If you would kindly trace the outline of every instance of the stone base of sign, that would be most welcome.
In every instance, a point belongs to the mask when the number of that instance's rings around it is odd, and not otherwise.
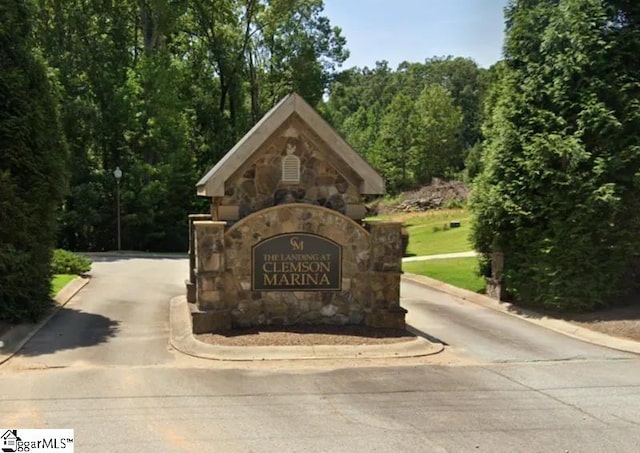
[[[406,328],[405,317],[407,310],[399,306],[386,310],[380,310],[373,312],[367,314],[365,318],[365,325],[370,327],[381,328],[387,328],[404,329]]]
[[[217,221],[195,221],[195,251],[196,310],[194,316],[194,333],[214,332],[232,328],[305,324],[330,324],[335,325],[358,324],[374,327],[405,328],[405,311],[399,304],[402,250],[401,224],[394,222],[365,222],[360,224],[334,210],[300,203],[293,203],[261,210],[226,228],[226,223]],[[297,288],[294,283],[287,291],[280,287],[275,290],[256,289],[254,278],[260,275],[256,270],[253,251],[263,249],[257,246],[274,237],[295,234],[319,236],[338,245],[341,253],[339,287],[330,289],[317,289]],[[281,255],[271,251],[265,260],[270,261]],[[282,250],[284,256],[292,251]]]
[[[195,303],[196,301],[196,284],[191,282],[187,280],[185,282],[187,295],[186,295],[188,303]]]
[[[229,310],[217,310],[201,311],[193,304],[189,304],[191,312],[193,331],[194,334],[200,334],[213,332],[217,332],[219,333],[228,331],[232,329],[231,315]]]

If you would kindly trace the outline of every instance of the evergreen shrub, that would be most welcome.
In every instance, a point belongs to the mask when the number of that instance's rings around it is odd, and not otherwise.
[[[52,274],[82,274],[88,272],[91,268],[91,263],[87,258],[62,249],[54,249],[51,265]]]

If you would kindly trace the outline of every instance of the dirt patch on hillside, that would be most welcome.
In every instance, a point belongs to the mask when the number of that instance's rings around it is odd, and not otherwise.
[[[372,203],[369,208],[374,213],[380,215],[401,212],[423,212],[428,210],[454,206],[457,204],[465,204],[470,191],[467,185],[460,181],[445,181],[434,177],[431,184],[423,187],[418,190],[405,192],[394,203],[389,203],[380,201]]]
[[[203,334],[194,336],[200,341],[210,344],[229,346],[290,346],[339,345],[369,345],[398,343],[413,340],[416,336],[405,330],[399,329],[377,328],[350,325],[346,326],[326,326],[265,327],[233,330],[224,334]]]

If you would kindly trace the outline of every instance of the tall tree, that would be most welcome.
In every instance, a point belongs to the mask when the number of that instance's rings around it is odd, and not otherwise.
[[[425,86],[417,100],[414,113],[410,120],[415,136],[410,156],[410,163],[413,168],[417,184],[429,183],[433,177],[442,177],[451,176],[462,169],[463,159],[463,149],[461,143],[463,116],[459,108],[454,105],[453,99],[449,92],[440,85],[434,84]]]
[[[476,247],[488,257],[493,249],[505,254],[504,283],[510,295],[523,303],[565,310],[590,309],[612,303],[640,281],[636,272],[640,254],[640,150],[640,53],[640,7],[637,2],[592,0],[529,0],[512,2],[507,11],[507,37],[505,47],[505,65],[492,118],[488,122],[483,171],[476,183],[472,207],[476,218],[474,236]]]
[[[408,119],[416,117],[415,101],[403,93],[399,93],[394,98],[381,120],[378,138],[370,158],[372,163],[384,176],[388,190],[394,193],[407,187],[413,181],[414,175],[410,166],[411,154],[415,149],[414,135],[417,131]]]
[[[263,97],[267,106],[271,106],[289,92],[296,91],[312,105],[316,105],[320,101],[329,82],[334,69],[348,58],[348,52],[345,47],[346,42],[339,27],[332,27],[327,17],[322,15],[324,5],[322,0],[266,0],[263,11],[258,15],[253,47],[255,58],[262,70],[263,77],[262,88]]]
[[[59,130],[58,114],[52,88],[43,62],[33,53],[33,42],[30,38],[32,17],[26,1],[10,0],[0,3],[0,106],[0,211],[2,218],[0,225],[0,320],[35,320],[45,312],[50,303],[50,264],[56,229],[56,211],[65,190],[67,150]]]

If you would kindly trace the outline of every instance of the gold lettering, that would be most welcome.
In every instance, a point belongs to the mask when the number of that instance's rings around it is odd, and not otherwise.
[[[263,274],[264,286],[302,286],[306,285],[325,286],[330,286],[331,284],[328,274],[315,272],[305,273],[283,273],[275,272],[277,273]]]
[[[265,252],[260,255],[253,255],[262,257],[261,263],[252,263],[256,266],[255,271],[261,269],[264,287],[272,289],[293,289],[297,287],[318,288],[332,286],[332,271],[336,272],[333,263],[340,256],[333,253],[314,253],[314,249],[305,253],[304,236],[290,235],[283,241],[290,244],[290,249],[282,253]],[[340,263],[336,263],[338,272],[340,272]]]

